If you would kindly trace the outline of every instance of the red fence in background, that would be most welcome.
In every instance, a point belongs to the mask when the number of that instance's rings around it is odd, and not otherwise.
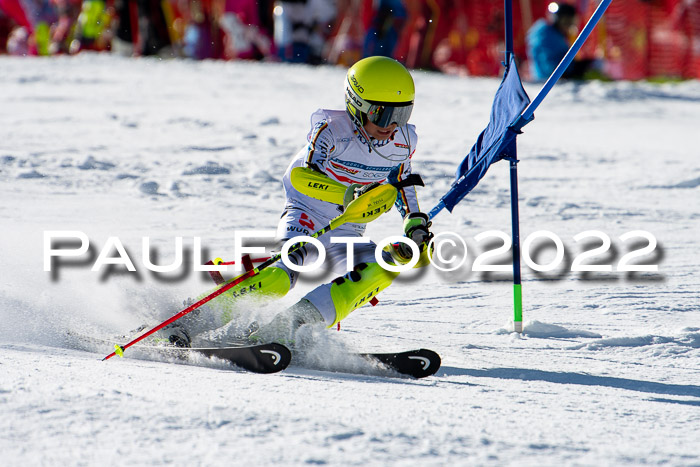
[[[594,33],[581,51],[580,56],[601,59],[605,73],[612,78],[634,80],[653,77],[684,78],[700,78],[700,0],[614,0]],[[394,53],[394,57],[413,67],[436,68],[447,72],[491,76],[500,72],[499,62],[503,59],[503,7],[501,1],[459,0],[428,0],[418,10],[420,14],[412,22],[418,25],[403,34],[403,41]],[[514,50],[524,74],[527,78],[525,34],[534,21],[544,16],[549,0],[513,0]],[[586,22],[599,2],[589,0],[572,1],[578,7],[580,27]]]
[[[316,62],[351,64],[367,53],[367,32],[377,28],[378,4],[394,4],[396,17],[382,19],[380,26],[394,34],[391,50],[383,50],[412,68],[436,69],[448,73],[481,76],[495,76],[500,73],[503,56],[503,0],[392,0],[335,0],[335,17],[328,23],[315,24],[324,45],[322,52],[316,55]],[[259,10],[257,29],[259,42],[272,45],[254,54],[256,58],[272,60],[286,59],[275,45],[280,6],[305,1],[261,0],[104,0],[106,13],[103,17],[105,40],[93,37],[80,43],[81,37],[66,37],[63,45],[54,43],[50,53],[72,53],[83,49],[116,50],[112,37],[118,36],[132,48],[134,55],[144,54],[164,44],[170,45],[170,56],[187,56],[187,31],[196,32],[209,48],[201,58],[237,59],[249,57],[231,52],[231,29],[224,28],[223,15],[239,14],[240,27],[250,27],[251,7]],[[614,79],[675,78],[700,78],[700,0],[614,0],[597,28],[580,53],[582,57],[601,59],[604,74]],[[51,35],[62,30],[65,36],[70,21],[77,24],[81,3],[100,0],[0,0],[0,53],[4,52],[9,32],[23,24],[30,36],[25,47],[18,50],[40,53],[32,49],[33,31],[41,18],[32,17],[32,11],[17,10],[23,5],[57,5],[58,24],[51,25]],[[530,26],[543,15],[550,0],[513,0],[514,49],[523,77],[528,78],[525,35]],[[568,0],[578,8],[581,27],[598,4],[597,0]],[[150,16],[152,30],[164,36],[148,42],[138,33],[147,29],[139,22]],[[119,4],[128,4],[121,10],[134,12],[131,19],[119,17]],[[130,22],[139,26],[123,34],[123,26]],[[314,0],[305,0],[313,14]],[[144,5],[151,5],[147,15],[142,12]]]

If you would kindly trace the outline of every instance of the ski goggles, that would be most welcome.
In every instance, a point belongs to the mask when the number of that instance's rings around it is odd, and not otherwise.
[[[399,127],[406,125],[408,123],[414,104],[409,102],[396,105],[378,104],[371,104],[367,112],[366,110],[367,120],[381,128],[386,128],[395,123]]]

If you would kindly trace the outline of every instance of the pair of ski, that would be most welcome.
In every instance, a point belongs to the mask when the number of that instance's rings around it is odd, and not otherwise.
[[[238,347],[208,348],[188,348],[168,349],[177,352],[195,352],[210,357],[214,357],[228,361],[239,367],[252,372],[261,373],[274,373],[284,370],[292,361],[292,352],[285,346],[278,343],[270,343]],[[436,352],[424,349],[393,353],[368,353],[359,355],[371,363],[378,363],[398,373],[408,375],[417,378],[421,378],[434,375],[438,370],[442,361]]]

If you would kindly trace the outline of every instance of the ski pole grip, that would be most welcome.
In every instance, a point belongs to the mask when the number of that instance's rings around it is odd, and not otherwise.
[[[409,186],[425,186],[421,176],[418,174],[410,174],[409,176],[402,180],[392,183],[391,183],[395,188],[400,189]]]

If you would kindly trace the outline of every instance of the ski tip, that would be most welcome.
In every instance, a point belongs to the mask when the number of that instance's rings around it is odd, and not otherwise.
[[[428,349],[420,349],[407,354],[407,359],[412,361],[412,365],[404,368],[404,372],[416,378],[423,378],[436,374],[441,365],[441,357],[435,352]]]
[[[437,373],[440,368],[442,363],[440,355],[436,352],[429,349],[420,349],[419,352],[428,358],[432,361],[432,368],[425,372],[425,376],[431,376]]]
[[[439,369],[441,365],[441,360],[439,354],[429,349],[419,349],[396,353],[384,353],[360,354],[373,360],[377,360],[399,373],[411,376],[415,378],[422,378],[434,375]]]
[[[257,351],[263,355],[266,361],[265,366],[256,366],[252,371],[263,373],[274,373],[286,369],[292,361],[292,354],[289,348],[282,344],[274,342],[260,347]]]

